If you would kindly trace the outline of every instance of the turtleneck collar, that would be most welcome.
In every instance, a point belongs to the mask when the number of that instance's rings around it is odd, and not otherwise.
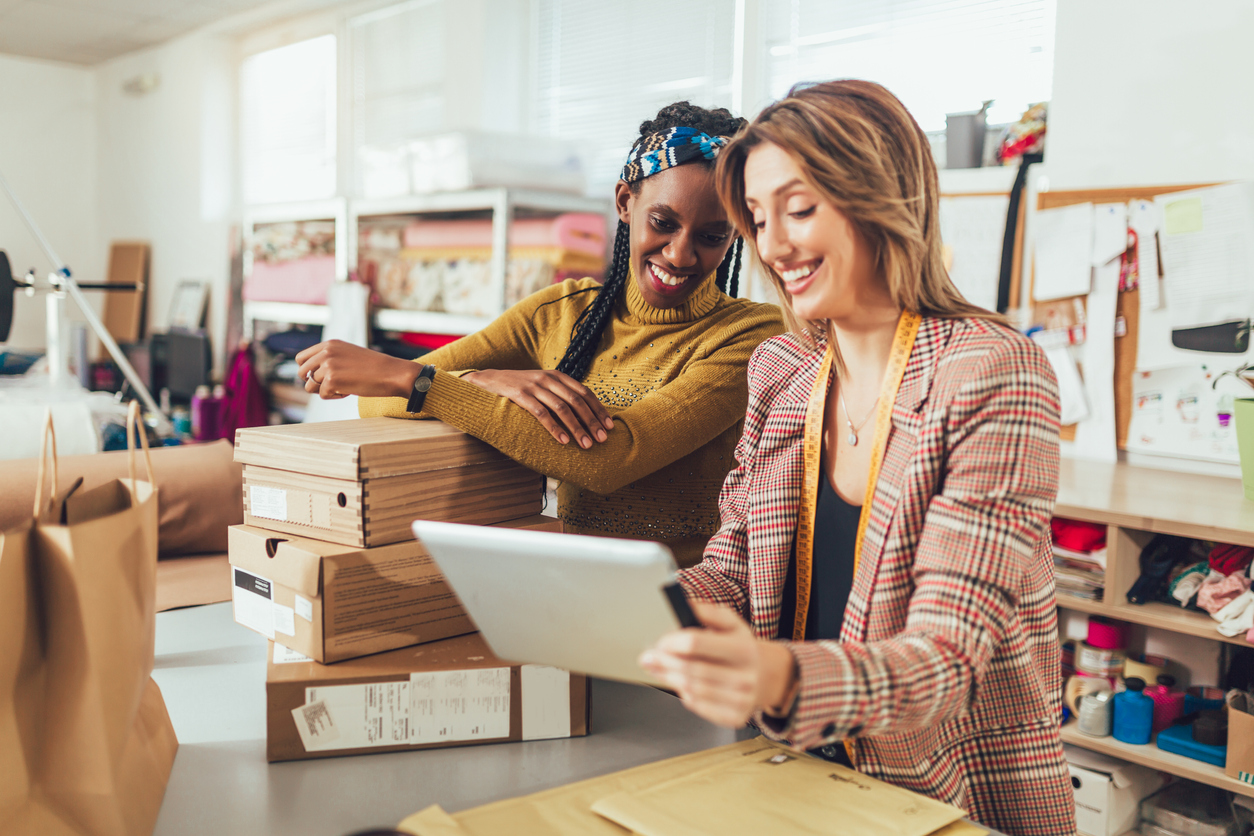
[[[711,312],[723,295],[716,285],[714,272],[704,277],[696,290],[681,304],[672,308],[660,308],[649,305],[639,290],[633,267],[628,274],[622,305],[626,311],[626,320],[642,324],[672,324],[692,322]]]

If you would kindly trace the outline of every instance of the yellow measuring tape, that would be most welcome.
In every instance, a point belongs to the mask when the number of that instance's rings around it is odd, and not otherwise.
[[[829,344],[808,400],[805,422],[803,449],[805,470],[803,480],[797,535],[796,565],[797,597],[793,633],[793,641],[804,641],[811,587],[815,522],[819,480],[822,474],[821,455],[824,413],[834,359],[832,348]],[[866,493],[860,515],[855,544],[854,576],[858,569],[874,491],[885,451],[893,406],[921,321],[920,314],[903,311],[896,328],[877,412]]]

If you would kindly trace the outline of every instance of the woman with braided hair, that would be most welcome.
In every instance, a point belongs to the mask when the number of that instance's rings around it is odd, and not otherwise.
[[[642,124],[614,193],[619,220],[611,262],[603,285],[589,279],[564,281],[522,300],[484,330],[409,362],[334,340],[316,345],[296,356],[307,390],[328,398],[359,394],[362,417],[436,418],[486,441],[524,465],[560,480],[557,512],[569,531],[667,542],[681,566],[696,563],[719,522],[717,495],[730,468],[747,402],[746,365],[756,346],[785,329],[779,308],[736,298],[741,244],[717,195],[713,163],[725,143],[746,123],[724,109],[708,110],[680,101]]]

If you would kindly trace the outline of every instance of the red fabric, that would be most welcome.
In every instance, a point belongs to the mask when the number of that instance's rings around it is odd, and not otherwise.
[[[461,336],[413,332],[405,332],[400,334],[400,340],[406,344],[430,350],[435,350],[458,340]]]
[[[1092,552],[1106,547],[1107,526],[1100,524],[1054,517],[1051,521],[1051,530],[1054,544],[1066,549],[1079,552]]]
[[[779,726],[761,714],[754,721],[769,735],[806,748],[851,738],[857,768],[866,774],[962,807],[978,822],[1014,836],[1075,834],[1074,799],[1057,723],[1062,691],[1052,553],[1048,527],[1057,492],[1059,409],[1056,381],[1041,349],[1016,332],[985,320],[924,318],[892,410],[892,428],[871,502],[869,522],[839,641],[790,642],[801,681],[792,714]],[[703,563],[679,573],[688,595],[737,607],[760,638],[775,638],[800,505],[806,404],[823,355],[788,334],[763,343],[748,365],[749,403],[736,461],[720,496],[721,528],[706,548]]]
[[[1208,559],[1209,565],[1212,570],[1227,575],[1245,570],[1250,564],[1254,555],[1254,548],[1223,544],[1213,546]]]
[[[241,428],[264,426],[268,424],[269,413],[267,392],[258,380],[252,354],[252,345],[238,350],[231,361],[224,385],[225,397],[221,407],[219,437],[234,441],[235,431]]]

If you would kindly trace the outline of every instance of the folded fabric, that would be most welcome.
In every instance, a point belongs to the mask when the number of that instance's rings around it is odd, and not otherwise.
[[[1250,631],[1254,626],[1254,591],[1247,590],[1241,594],[1212,616],[1219,622],[1218,631],[1225,636],[1233,636]]]
[[[1254,548],[1225,544],[1217,544],[1211,549],[1208,560],[1211,568],[1225,575],[1229,575],[1246,570],[1254,559]]]
[[[1099,524],[1054,517],[1051,521],[1051,529],[1054,543],[1064,548],[1081,552],[1090,552],[1106,547],[1107,526]]]
[[[1197,592],[1209,574],[1210,570],[1207,562],[1203,561],[1188,566],[1173,579],[1169,587],[1169,595],[1184,607]]]
[[[1218,620],[1218,613],[1231,603],[1235,599],[1251,587],[1251,578],[1238,574],[1225,576],[1216,571],[1212,570],[1198,590],[1198,606],[1211,614]]]

